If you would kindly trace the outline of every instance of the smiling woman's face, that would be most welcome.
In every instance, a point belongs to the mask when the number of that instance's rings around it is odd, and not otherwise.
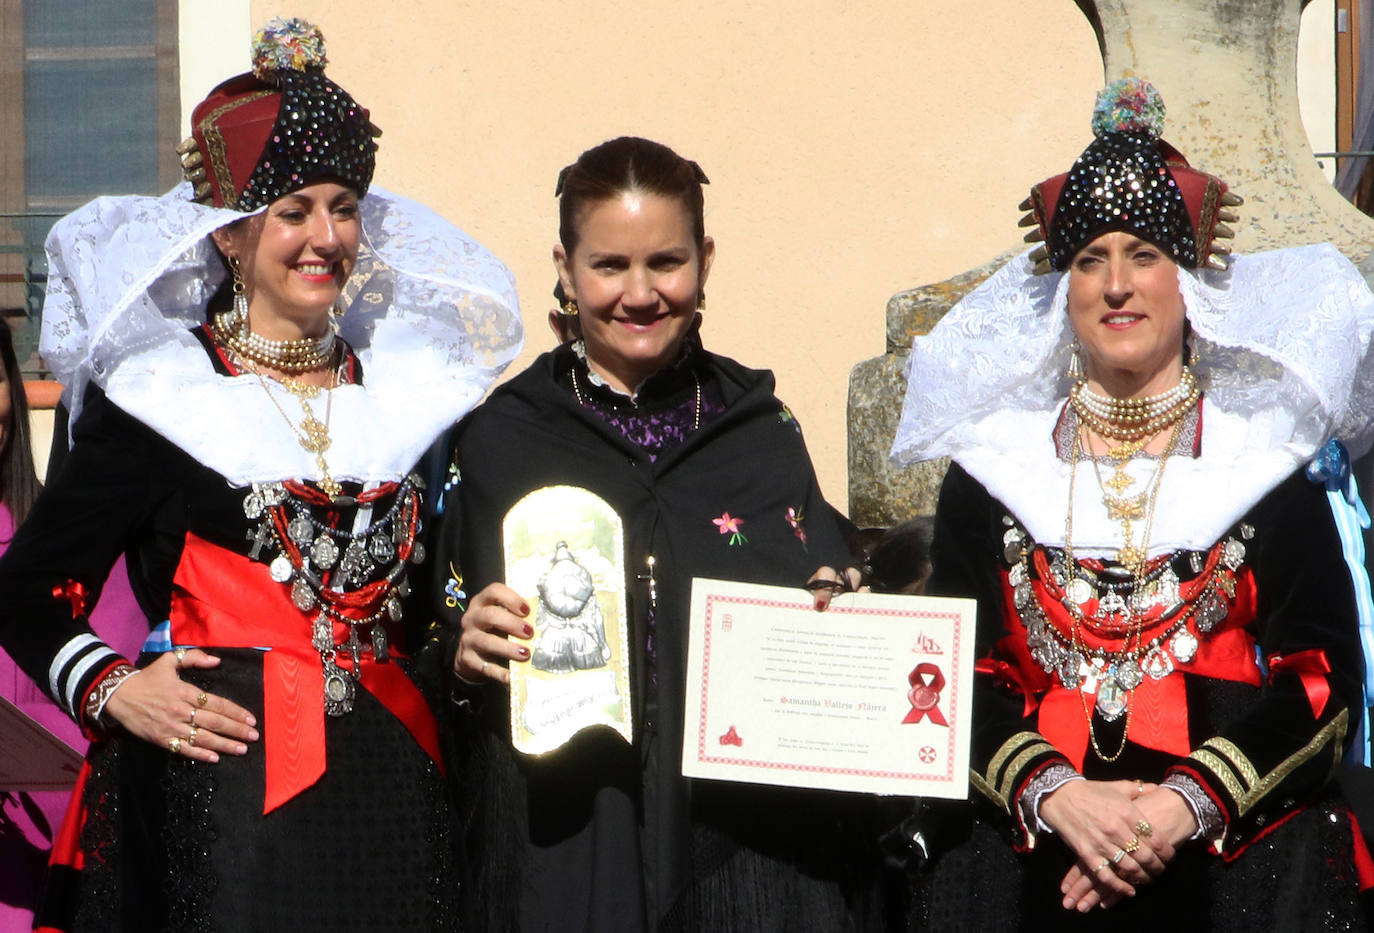
[[[614,387],[632,393],[647,378],[673,361],[694,322],[697,304],[713,258],[713,243],[708,236],[700,247],[694,238],[690,213],[680,200],[629,190],[614,198],[592,203],[578,220],[576,246],[569,256],[561,246],[555,247],[554,257],[565,292],[579,303],[581,332],[590,366]]]
[[[1069,269],[1068,308],[1071,326],[1082,345],[1090,387],[1121,398],[1161,393],[1177,383],[1181,375],[1185,305],[1179,289],[1178,266],[1155,245],[1124,232],[1110,232],[1099,237],[1074,256]]]

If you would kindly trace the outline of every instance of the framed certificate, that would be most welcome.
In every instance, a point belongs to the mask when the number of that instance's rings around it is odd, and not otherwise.
[[[975,603],[966,599],[860,594],[837,595],[825,612],[815,612],[812,594],[801,588],[763,586],[697,578],[693,582],[682,772],[685,776],[882,794],[958,798],[966,797]]]

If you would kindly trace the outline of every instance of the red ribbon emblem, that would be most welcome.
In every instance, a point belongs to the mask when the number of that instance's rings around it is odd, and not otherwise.
[[[907,678],[911,688],[907,696],[912,708],[903,720],[903,724],[919,722],[928,716],[932,723],[947,727],[947,722],[938,707],[940,692],[945,684],[945,677],[937,665],[931,662],[922,662],[913,669]]]
[[[80,582],[70,578],[66,583],[52,587],[52,596],[56,599],[67,601],[71,605],[73,618],[84,614],[88,593],[86,589]]]
[[[1331,669],[1324,651],[1317,649],[1310,649],[1285,656],[1273,655],[1268,660],[1271,685],[1276,674],[1283,673],[1297,674],[1308,698],[1314,718],[1320,717],[1330,696],[1331,689],[1327,677]]]

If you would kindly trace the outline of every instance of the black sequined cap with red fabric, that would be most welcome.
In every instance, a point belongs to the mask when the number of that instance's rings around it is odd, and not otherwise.
[[[1094,141],[1080,154],[1070,171],[1035,185],[1021,209],[1029,211],[1020,225],[1037,227],[1025,238],[1032,242],[1043,240],[1045,245],[1031,254],[1037,272],[1064,271],[1078,251],[1104,233],[1127,231],[1161,248],[1181,267],[1225,268],[1223,257],[1231,251],[1215,240],[1233,237],[1235,232],[1223,222],[1239,219],[1225,208],[1242,203],[1220,178],[1190,168],[1184,156],[1161,138],[1165,108],[1157,90],[1146,81],[1131,78],[1111,83],[1098,95],[1093,118]]]
[[[222,82],[192,112],[192,136],[178,147],[185,176],[195,187],[195,200],[248,213],[314,181],[335,180],[365,195],[373,176],[379,131],[369,120],[369,112],[322,72],[327,61],[320,29],[303,20],[275,18],[257,33],[253,45],[253,71]]]

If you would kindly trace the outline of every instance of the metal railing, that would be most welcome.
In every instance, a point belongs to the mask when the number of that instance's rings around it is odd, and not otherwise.
[[[0,273],[0,284],[19,287],[22,291],[22,308],[9,310],[22,310],[25,321],[14,328],[15,350],[26,378],[45,376],[46,370],[36,353],[48,270],[43,245],[48,232],[58,218],[64,216],[64,211],[35,210],[19,212],[0,210],[0,225],[7,226],[20,235],[17,243],[0,243],[0,255],[22,255],[22,272]]]

